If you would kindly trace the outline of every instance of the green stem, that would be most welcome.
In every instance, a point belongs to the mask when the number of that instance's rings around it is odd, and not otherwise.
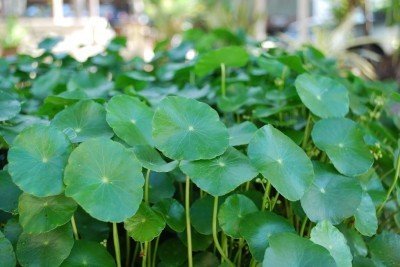
[[[302,148],[305,149],[307,145],[311,130],[311,120],[312,118],[311,113],[309,113],[306,126],[303,139],[302,142]]]
[[[195,85],[195,75],[194,71],[190,71],[190,84]]]
[[[262,202],[262,206],[261,209],[263,212],[266,208],[267,203],[270,199],[269,197],[271,185],[269,181],[268,180],[267,186],[265,190]]]
[[[71,223],[73,231],[74,236],[76,240],[79,240],[79,236],[76,224],[74,217],[73,215],[71,218]]]
[[[306,216],[303,220],[300,231],[300,236],[304,236],[304,232],[308,219]]]
[[[125,266],[128,267],[129,265],[130,258],[131,252],[131,244],[130,237],[127,231],[126,232],[126,257]]]
[[[226,70],[224,62],[223,64],[222,62],[220,66],[221,68],[221,92],[223,97],[227,96],[226,95],[226,81],[225,83],[226,77]]]
[[[246,181],[245,191],[248,191],[250,187],[250,181],[248,181],[247,183]]]
[[[394,176],[392,185],[391,185],[384,201],[381,205],[377,212],[378,216],[379,216],[388,200],[389,200],[390,196],[394,189],[396,187],[400,172],[400,152],[399,150],[399,155],[397,156],[396,167],[395,176]]]
[[[243,238],[240,238],[238,244],[238,249],[234,259],[234,261],[236,264],[236,266],[241,266],[242,250],[244,245],[244,241]]]
[[[227,239],[226,235],[222,232],[221,235],[222,248],[224,252],[225,255],[229,258],[228,248]]]
[[[193,267],[192,248],[191,226],[190,217],[190,180],[189,176],[186,176],[185,195],[185,207],[186,221],[187,243],[188,263],[188,267]]]
[[[277,200],[280,194],[278,193],[280,192],[276,192],[276,194],[271,203],[270,207],[270,211],[274,211],[273,210],[277,202]]]
[[[214,244],[216,248],[219,252],[224,261],[225,261],[229,264],[228,265],[234,266],[234,265],[228,258],[225,254],[219,243],[218,239],[217,224],[218,205],[218,197],[214,197],[213,215],[212,222],[212,230],[214,242]]]
[[[148,242],[144,242],[144,245],[141,253],[142,255],[142,267],[147,267],[147,256],[148,246]]]
[[[149,199],[148,201],[149,195],[149,182],[150,174],[150,170],[148,169],[146,173],[145,182],[144,199],[144,201],[147,205],[149,201]]]
[[[152,267],[155,267],[156,265],[156,256],[158,248],[159,240],[160,239],[160,235],[159,235],[156,240],[155,243],[154,251],[153,254],[152,263]]]
[[[113,223],[113,237],[115,252],[116,257],[117,267],[121,267],[121,257],[120,248],[118,232],[117,225],[116,223]]]
[[[140,243],[136,242],[135,243],[135,247],[132,260],[132,265],[130,266],[134,267],[135,265],[136,258],[138,254]]]

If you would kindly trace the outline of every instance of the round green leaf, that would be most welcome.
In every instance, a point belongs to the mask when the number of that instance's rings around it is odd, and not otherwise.
[[[152,109],[136,98],[125,95],[116,95],[108,103],[106,107],[107,113],[107,122],[113,129],[117,136],[123,140],[128,144],[132,146],[137,145],[148,145],[153,146],[153,141],[151,135],[152,126],[151,123],[154,113]]]
[[[218,217],[219,224],[223,231],[228,235],[234,238],[241,238],[239,231],[239,225],[241,220],[246,214],[251,213],[258,211],[257,207],[252,200],[243,195],[235,194],[228,197],[221,206],[219,210]]]
[[[359,256],[355,256],[353,260],[352,265],[354,267],[376,267],[376,266],[373,261],[369,258]]]
[[[400,235],[398,234],[385,231],[375,237],[368,245],[372,259],[377,263],[383,266],[391,267],[395,267],[399,266],[400,260]]]
[[[201,234],[206,235],[212,235],[212,225],[213,211],[214,199],[211,195],[207,195],[203,197],[196,199],[190,208],[191,223],[194,229]],[[218,204],[221,205],[223,201],[221,199]]]
[[[136,241],[141,242],[145,242],[153,240],[155,237],[159,236],[165,227],[166,223],[161,214],[155,211],[146,204],[142,203],[139,208],[139,209],[135,215],[124,222],[124,226],[130,236]]]
[[[16,266],[16,260],[12,244],[11,243],[4,235],[0,230],[0,260],[1,266],[6,267],[12,267]]]
[[[109,92],[114,86],[113,82],[109,81],[106,75],[102,75],[101,73],[93,73],[86,71],[82,71],[74,74],[68,81],[67,86],[68,91],[83,90],[91,99],[98,98],[103,98],[107,97]]]
[[[168,266],[181,266],[187,259],[187,248],[182,243],[179,239],[175,238],[171,239],[169,239],[165,241],[160,245],[159,250],[159,257],[163,263],[164,263]]]
[[[194,266],[209,267],[213,267],[218,266],[220,262],[219,261],[217,257],[212,253],[207,251],[208,252],[203,252],[195,254],[193,258],[193,262]]]
[[[160,155],[157,151],[157,150],[150,146],[146,145],[137,145],[132,148],[134,153],[136,157],[145,168],[156,172],[169,172],[173,170],[177,167],[178,163],[178,161],[176,161],[166,162]]]
[[[113,134],[105,119],[106,117],[106,113],[103,106],[91,100],[83,100],[65,109],[57,114],[53,119],[51,124],[68,135],[72,143],[82,142],[90,138],[102,137],[111,138]]]
[[[74,244],[70,254],[66,260],[61,264],[61,267],[91,266],[96,267],[111,267],[115,266],[115,262],[113,258],[104,247],[98,243],[82,240],[77,240]]]
[[[355,257],[356,255],[363,256],[367,256],[368,252],[368,250],[364,240],[362,236],[353,228],[346,228],[343,224],[338,226],[345,237],[352,253]]]
[[[322,118],[335,117],[343,117],[349,112],[349,98],[347,90],[341,83],[328,77],[312,75],[305,73],[297,77],[295,81],[295,87],[302,101],[306,107],[310,109],[312,113]]]
[[[232,146],[247,145],[250,141],[254,134],[257,130],[257,127],[252,123],[248,121],[245,121],[245,122],[235,125],[229,128],[228,127],[229,139],[229,145]]]
[[[18,208],[19,214],[19,221],[21,225],[26,233],[35,234],[46,232],[54,229],[59,226],[63,225],[69,221],[77,207],[75,201],[63,195],[52,196],[40,198],[25,193],[20,196]]]
[[[191,230],[192,238],[192,250],[195,251],[203,251],[207,250],[209,246],[213,243],[213,239],[212,235],[205,235],[198,233],[192,226]],[[187,247],[187,234],[185,230],[184,232],[178,233],[178,236],[182,243],[186,245]]]
[[[14,217],[10,219],[9,219],[4,227],[4,234],[6,238],[10,241],[14,248],[15,248],[20,235],[22,232],[23,231],[21,226],[18,221],[18,217]]]
[[[346,239],[340,231],[336,228],[328,221],[322,221],[317,224],[311,231],[311,241],[326,248],[334,259],[337,265],[337,266],[348,267],[352,267],[352,255],[349,247],[348,247]]]
[[[156,203],[163,199],[170,198],[174,195],[175,192],[174,179],[173,177],[165,173],[159,173],[153,172],[150,174],[149,185],[149,202],[154,203]]]
[[[293,226],[284,218],[271,212],[265,211],[261,211],[250,213],[245,215],[240,222],[239,227],[239,232],[242,237],[246,240],[251,252],[252,256],[258,261],[262,262],[264,257],[264,253],[266,249],[269,245],[269,240],[270,236],[277,233],[288,232],[294,232]]]
[[[228,146],[229,140],[228,132],[225,126],[219,119],[218,113],[206,104],[194,100],[176,96],[170,96],[163,99],[160,103],[154,115],[153,122],[153,137],[157,148],[165,155],[170,158],[180,160],[189,160],[210,159],[222,154]]]
[[[17,258],[21,266],[58,266],[67,258],[71,251],[74,243],[70,223],[48,232],[35,235],[24,233],[21,234],[17,244],[17,251],[16,249]]]
[[[82,143],[72,152],[65,170],[64,181],[66,185],[65,195],[73,198],[73,199],[94,218],[104,221],[115,222],[121,222],[130,217],[137,211],[143,196],[142,188],[144,183],[141,167],[134,157],[133,153],[120,144],[111,140],[103,138],[91,139]]]
[[[13,118],[14,117],[19,113],[21,109],[21,105],[20,103],[15,97],[8,93],[2,90],[0,90],[0,121],[5,121]]]
[[[163,215],[164,218],[168,226],[172,229],[177,232],[182,232],[186,229],[185,211],[184,207],[176,200],[172,198],[167,198],[169,199],[164,199],[157,203],[153,206],[153,209]]]
[[[9,163],[8,170],[15,184],[21,188],[25,192],[40,197],[55,195],[61,194],[64,188],[62,178],[63,172],[71,149],[70,144],[66,136],[55,128],[50,126],[39,125],[35,125],[23,130],[15,139],[12,146],[9,151],[8,156]]]
[[[198,76],[203,76],[216,69],[220,67],[221,64],[225,64],[226,66],[233,67],[241,67],[247,64],[248,60],[249,60],[249,56],[246,50],[242,47],[234,46],[226,47],[215,50],[207,53],[201,56],[201,57],[195,66],[195,71]]]
[[[314,243],[308,239],[302,238],[292,233],[280,233],[270,237],[270,247],[265,252],[263,267],[277,267],[286,266],[307,267],[314,266],[335,267],[337,266],[334,260],[328,251],[323,247]]]
[[[10,176],[7,171],[1,170],[0,173],[0,210],[7,212],[13,213],[17,212],[18,203],[18,199],[22,192],[13,182]]]
[[[110,231],[110,227],[107,222],[100,221],[95,219],[85,212],[82,208],[78,208],[74,215],[74,217],[78,230],[79,235],[82,239],[90,241],[101,242],[108,239]]]
[[[364,192],[359,206],[358,207],[354,216],[355,218],[355,226],[356,228],[362,235],[367,236],[371,236],[375,235],[378,227],[378,222],[374,203],[368,193]]]
[[[362,195],[362,189],[357,179],[343,176],[337,173],[331,165],[327,165],[320,163],[314,163],[315,176],[315,180],[301,200],[301,205],[310,220],[316,222],[328,220],[333,224],[338,224],[343,220],[355,214],[357,208],[360,204]]]
[[[252,166],[248,158],[243,154],[234,148],[230,146],[222,155],[210,160],[186,161],[181,162],[180,169],[201,189],[214,196],[222,196],[232,191],[242,184],[254,178],[258,173]]]
[[[356,123],[351,120],[344,118],[330,118],[318,121],[314,126],[311,134],[314,142],[317,147],[325,152],[337,170],[341,173],[348,176],[355,176],[360,175],[368,171],[371,167],[373,163],[373,157],[368,148],[365,144],[363,139],[363,135],[361,130]]]
[[[258,130],[250,142],[248,148],[248,154],[252,163],[263,176],[271,182],[278,192],[290,201],[296,201],[301,198],[314,179],[314,174],[311,161],[303,150],[299,147],[288,137],[270,125],[266,125]]]

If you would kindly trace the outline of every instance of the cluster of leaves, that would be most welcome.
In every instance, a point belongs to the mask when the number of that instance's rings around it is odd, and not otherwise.
[[[38,57],[22,55],[0,60],[0,133],[2,146],[0,180],[0,261],[2,266],[82,266],[128,266],[139,263],[146,266],[400,266],[399,210],[400,194],[397,183],[400,169],[398,146],[400,123],[400,98],[395,84],[363,80],[347,71],[337,69],[334,62],[311,46],[291,53],[281,48],[265,50],[256,42],[223,30],[216,30],[208,34],[193,30],[185,33],[181,44],[169,50],[165,42],[159,44],[151,63],[140,59],[124,60],[119,53],[126,43],[123,38],[115,38],[103,53],[80,62],[65,54],[52,54],[51,49],[58,40],[46,39],[39,46],[45,51]]]

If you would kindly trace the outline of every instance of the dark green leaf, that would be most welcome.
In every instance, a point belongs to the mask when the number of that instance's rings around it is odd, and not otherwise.
[[[284,218],[275,214],[275,213],[264,211],[250,213],[245,215],[240,222],[239,228],[239,232],[242,237],[246,240],[251,252],[252,256],[258,261],[262,262],[264,258],[264,254],[266,249],[269,245],[269,240],[270,236],[277,233],[290,232],[294,232],[293,226]]]

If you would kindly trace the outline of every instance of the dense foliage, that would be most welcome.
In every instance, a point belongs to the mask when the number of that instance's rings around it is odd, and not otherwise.
[[[337,69],[334,61],[314,48],[306,45],[302,50],[290,52],[281,48],[262,49],[260,44],[245,37],[222,30],[205,33],[193,30],[185,33],[181,45],[168,49],[168,42],[160,42],[150,63],[140,59],[124,60],[119,53],[126,43],[123,38],[115,38],[103,53],[80,62],[65,54],[52,54],[51,49],[58,40],[46,39],[40,45],[44,52],[38,57],[22,55],[0,60],[0,130],[1,142],[0,201],[0,258],[1,266],[122,266],[307,266],[400,266],[400,192],[397,181],[400,169],[399,145],[400,113],[400,97],[396,84],[364,80],[347,70]]]

